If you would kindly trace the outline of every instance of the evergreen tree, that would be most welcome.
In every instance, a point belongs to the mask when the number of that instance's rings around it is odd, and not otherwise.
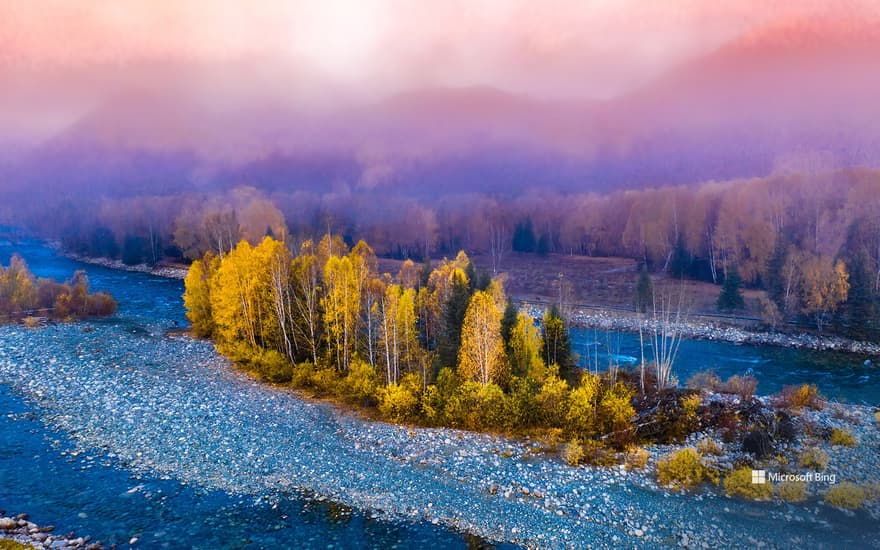
[[[501,333],[505,348],[506,351],[510,352],[510,346],[511,330],[517,321],[518,311],[514,303],[510,300],[508,300],[503,313],[501,323]]]
[[[780,311],[784,311],[785,307],[785,279],[783,275],[783,271],[787,258],[788,244],[784,238],[780,236],[777,240],[773,254],[768,260],[765,272],[764,285],[768,296],[776,305]]]
[[[865,247],[861,247],[847,262],[849,266],[849,282],[850,286],[846,301],[843,305],[841,311],[842,320],[851,335],[858,338],[869,338],[875,335],[878,329],[877,322],[878,309],[874,286],[874,275],[871,268],[871,258]]]
[[[517,252],[534,252],[536,244],[533,226],[530,216],[524,221],[516,224],[513,237],[512,246],[513,250]]]
[[[549,366],[554,364],[558,366],[560,376],[571,382],[575,377],[576,367],[572,353],[570,339],[566,324],[559,311],[558,307],[554,304],[545,314],[543,321],[543,353],[545,364]]]
[[[741,291],[741,280],[738,271],[734,265],[729,270],[724,282],[716,304],[719,311],[732,311],[738,309],[742,309],[745,307],[744,298]]]
[[[125,238],[123,244],[122,254],[121,258],[124,264],[129,265],[136,265],[144,262],[144,253],[146,246],[145,238],[128,234]]]
[[[550,248],[550,242],[549,237],[547,233],[542,233],[540,237],[536,246],[536,251],[538,255],[545,256],[549,254]]]
[[[470,299],[470,292],[467,281],[459,275],[453,275],[449,297],[442,311],[443,330],[438,347],[438,358],[441,366],[451,366],[456,364],[461,340],[461,331],[465,315]]]
[[[670,261],[669,268],[670,275],[677,278],[682,278],[690,273],[693,260],[685,245],[683,236],[679,235]]]
[[[634,305],[637,312],[646,313],[653,303],[653,297],[654,295],[652,279],[649,273],[646,265],[642,262],[639,272],[639,277],[637,282],[634,300]]]

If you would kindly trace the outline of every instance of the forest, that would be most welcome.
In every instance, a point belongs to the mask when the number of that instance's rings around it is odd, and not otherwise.
[[[506,299],[502,278],[478,277],[465,252],[434,266],[406,261],[397,275],[378,274],[375,252],[362,240],[350,249],[341,237],[327,235],[317,243],[305,241],[295,255],[282,242],[267,236],[255,247],[242,239],[231,251],[194,261],[186,280],[185,304],[196,335],[213,338],[222,353],[268,380],[311,390],[376,412],[391,421],[520,433],[550,429],[571,438],[613,437],[615,445],[622,446],[635,438],[630,421],[635,413],[630,403],[638,386],[631,381],[577,370],[569,341],[567,324],[554,307],[547,311],[540,326]],[[664,381],[643,377],[640,384],[653,384],[652,390],[663,389]]]
[[[445,193],[441,190],[430,196],[417,196],[377,189],[361,190],[345,187],[325,193],[263,189],[258,186],[237,187],[204,194],[188,192],[152,195],[125,192],[99,197],[61,193],[53,199],[22,203],[5,216],[25,227],[37,228],[47,237],[60,239],[67,250],[87,255],[117,257],[128,263],[155,263],[164,260],[192,261],[210,251],[216,255],[230,251],[241,238],[256,246],[266,234],[297,246],[331,230],[351,246],[360,239],[371,243],[380,257],[421,261],[465,250],[468,254],[484,256],[497,274],[519,253],[625,257],[637,260],[653,273],[723,284],[732,273],[737,285],[767,291],[759,312],[769,324],[795,320],[828,330],[864,338],[878,335],[877,295],[880,290],[880,172],[872,169],[825,170],[814,168],[788,171],[781,169],[768,177],[593,194],[562,193],[537,188],[504,195]]]

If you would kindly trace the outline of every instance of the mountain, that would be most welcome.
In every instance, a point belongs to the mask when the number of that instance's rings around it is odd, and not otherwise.
[[[107,83],[108,94],[75,121],[13,162],[6,179],[63,189],[84,187],[103,192],[170,192],[188,186],[198,189],[247,183],[276,191],[302,189],[320,193],[330,188],[352,191],[391,188],[394,192],[433,196],[444,192],[481,190],[510,196],[530,187],[551,187],[565,191],[586,191],[757,176],[817,155],[836,166],[875,165],[880,157],[880,102],[880,25],[870,22],[790,20],[753,30],[703,57],[693,59],[639,89],[607,101],[545,101],[489,87],[416,89],[371,102],[356,99],[330,83],[277,62],[257,71],[246,62],[220,67],[159,66],[141,70],[138,79]]]

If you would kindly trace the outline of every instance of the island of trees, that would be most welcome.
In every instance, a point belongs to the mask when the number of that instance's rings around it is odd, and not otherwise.
[[[76,271],[68,282],[61,283],[45,278],[36,278],[20,255],[12,255],[8,268],[0,265],[0,322],[24,321],[28,324],[37,323],[42,319],[73,320],[91,317],[112,315],[116,311],[117,303],[109,294],[102,292],[90,293],[88,279],[85,271]]]

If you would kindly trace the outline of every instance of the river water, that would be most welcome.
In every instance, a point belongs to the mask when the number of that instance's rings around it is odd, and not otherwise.
[[[713,547],[750,545],[759,540],[784,546],[877,546],[876,522],[862,513],[851,515],[812,502],[804,507],[731,500],[709,491],[699,496],[669,494],[638,475],[586,468],[573,469],[556,460],[534,460],[525,443],[447,430],[419,430],[362,421],[254,382],[229,368],[208,343],[164,335],[167,329],[185,324],[179,281],[79,264],[34,241],[16,244],[0,243],[0,263],[19,251],[37,275],[62,279],[85,267],[94,290],[110,291],[121,304],[114,318],[31,330],[0,326],[0,506],[11,512],[29,512],[33,521],[123,546],[136,537],[135,547],[252,548],[377,548],[466,547],[485,543],[439,524],[540,546],[658,547],[676,544],[684,533]],[[692,371],[713,367],[721,376],[753,368],[764,394],[785,383],[822,377],[821,391],[841,400],[871,401],[876,395],[876,375],[847,358],[806,351],[775,350],[706,342],[685,342],[676,371],[682,380]],[[586,350],[635,357],[631,337],[583,331],[574,335],[579,354]],[[522,497],[527,486],[544,498]],[[828,375],[821,366],[829,364],[841,374]]]

